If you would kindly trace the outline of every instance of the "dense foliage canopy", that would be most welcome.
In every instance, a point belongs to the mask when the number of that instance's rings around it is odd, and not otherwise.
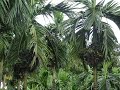
[[[120,7],[117,3],[112,0],[106,3],[105,4],[105,0],[102,0],[97,3],[96,4],[96,0],[74,0],[62,2],[56,5],[50,3],[46,4],[46,0],[0,0],[0,83],[0,89],[3,90],[120,90],[120,57],[119,59],[120,53],[120,46],[118,42],[111,26],[108,22],[104,22],[101,18],[106,18],[111,20],[116,23],[116,24],[120,29]],[[54,22],[46,25],[42,25],[36,21],[36,16],[41,15],[45,17],[51,17]],[[63,20],[66,15],[68,18],[67,20]]]

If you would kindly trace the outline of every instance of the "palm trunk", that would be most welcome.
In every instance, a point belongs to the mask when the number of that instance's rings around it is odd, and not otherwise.
[[[54,66],[53,71],[53,77],[52,86],[52,90],[56,90],[57,86],[56,85],[56,71]]]
[[[2,80],[3,84],[3,89],[1,90],[5,90],[5,85],[6,87],[5,81],[6,83],[5,79],[6,75],[3,76],[3,82]]]
[[[94,87],[93,85],[94,89],[95,90],[97,90],[97,67],[95,67],[97,66],[93,67],[93,73],[94,77],[93,75],[94,79]]]
[[[24,81],[22,82],[24,82],[23,86],[23,90],[27,90],[27,73],[25,73],[24,77]]]
[[[19,79],[18,82],[17,90],[22,90],[20,88],[21,82]]]
[[[98,33],[97,32],[98,28],[96,26],[94,21],[93,26],[93,42],[92,40],[93,44],[97,45],[99,41],[98,37]],[[94,79],[94,90],[97,90],[97,65],[96,61],[97,63],[96,59],[94,62],[93,69],[93,73],[94,77],[93,75]],[[96,47],[95,50],[97,50]]]
[[[2,79],[3,73],[3,60],[1,60],[0,65],[0,88],[1,86]]]
[[[95,44],[97,44],[97,42],[99,41],[98,38],[97,30],[98,32],[96,25],[95,27],[95,22],[93,25],[93,40],[91,41]]]

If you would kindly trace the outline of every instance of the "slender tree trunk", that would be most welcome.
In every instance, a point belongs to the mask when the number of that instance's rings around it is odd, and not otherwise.
[[[57,79],[56,74],[56,70],[54,66],[53,71],[53,77],[52,86],[52,90],[57,90],[56,81],[56,77]]]
[[[20,85],[21,85],[21,81],[19,79],[18,82],[17,90],[21,90]]]
[[[93,67],[93,73],[94,77],[93,75],[94,79],[94,87],[93,85],[94,89],[95,90],[97,90],[97,67],[95,67],[97,66]]]
[[[25,73],[24,79],[23,83],[24,82],[23,86],[23,90],[27,90],[27,73]]]
[[[3,82],[2,80],[3,84],[3,89],[1,90],[5,90],[5,85],[6,87],[5,82],[6,82],[5,79],[6,75],[3,75]]]
[[[3,73],[3,60],[1,60],[0,65],[0,88],[1,86],[2,79]]]
[[[98,36],[98,32],[97,34],[98,29],[95,25],[95,23],[93,23],[93,37],[92,42],[95,44],[97,44],[98,40],[99,42]]]
[[[93,44],[97,45],[99,41],[97,32],[98,30],[98,29],[95,24],[95,21],[93,24],[93,39],[92,40]],[[94,87],[93,85],[94,90],[97,90],[97,65],[96,61],[97,63],[96,59],[94,62],[95,66],[93,66],[93,71],[94,83]],[[97,50],[96,47],[95,50]]]

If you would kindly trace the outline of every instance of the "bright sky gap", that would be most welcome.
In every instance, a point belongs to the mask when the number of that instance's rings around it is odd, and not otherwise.
[[[116,37],[117,37],[118,43],[120,43],[120,31],[116,24],[112,21],[108,19],[103,18],[105,19],[103,19],[104,22],[108,22],[111,26],[113,30]],[[49,23],[53,23],[53,21],[51,17],[50,16],[46,17],[41,15],[39,15],[36,17],[36,21],[41,24],[44,25],[48,25]],[[55,5],[58,4],[63,1],[68,1],[66,0],[47,0],[46,4],[49,3],[51,3]],[[64,19],[66,20],[68,17],[65,16]],[[113,1],[119,2],[119,0],[115,0]],[[97,4],[99,1],[101,0],[97,0]],[[106,0],[107,2],[111,0]],[[41,21],[42,21],[42,22],[41,23]]]

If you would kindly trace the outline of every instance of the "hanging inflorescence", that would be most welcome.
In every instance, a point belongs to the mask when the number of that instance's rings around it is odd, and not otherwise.
[[[37,67],[38,67],[39,63],[38,57],[35,56],[35,52],[33,52],[34,48],[33,46],[29,51],[29,49],[23,50],[19,53],[19,56],[20,62],[16,63],[14,66],[14,77],[17,79],[23,79],[24,78],[24,74],[27,73],[33,72]],[[31,64],[32,62],[34,57],[36,57],[33,65],[32,66],[31,68]]]
[[[80,58],[84,60],[85,60],[86,63],[92,67],[94,67],[101,63],[103,60],[103,54],[101,49],[99,45],[95,44],[91,44],[88,48],[84,49],[84,51],[80,52]]]

